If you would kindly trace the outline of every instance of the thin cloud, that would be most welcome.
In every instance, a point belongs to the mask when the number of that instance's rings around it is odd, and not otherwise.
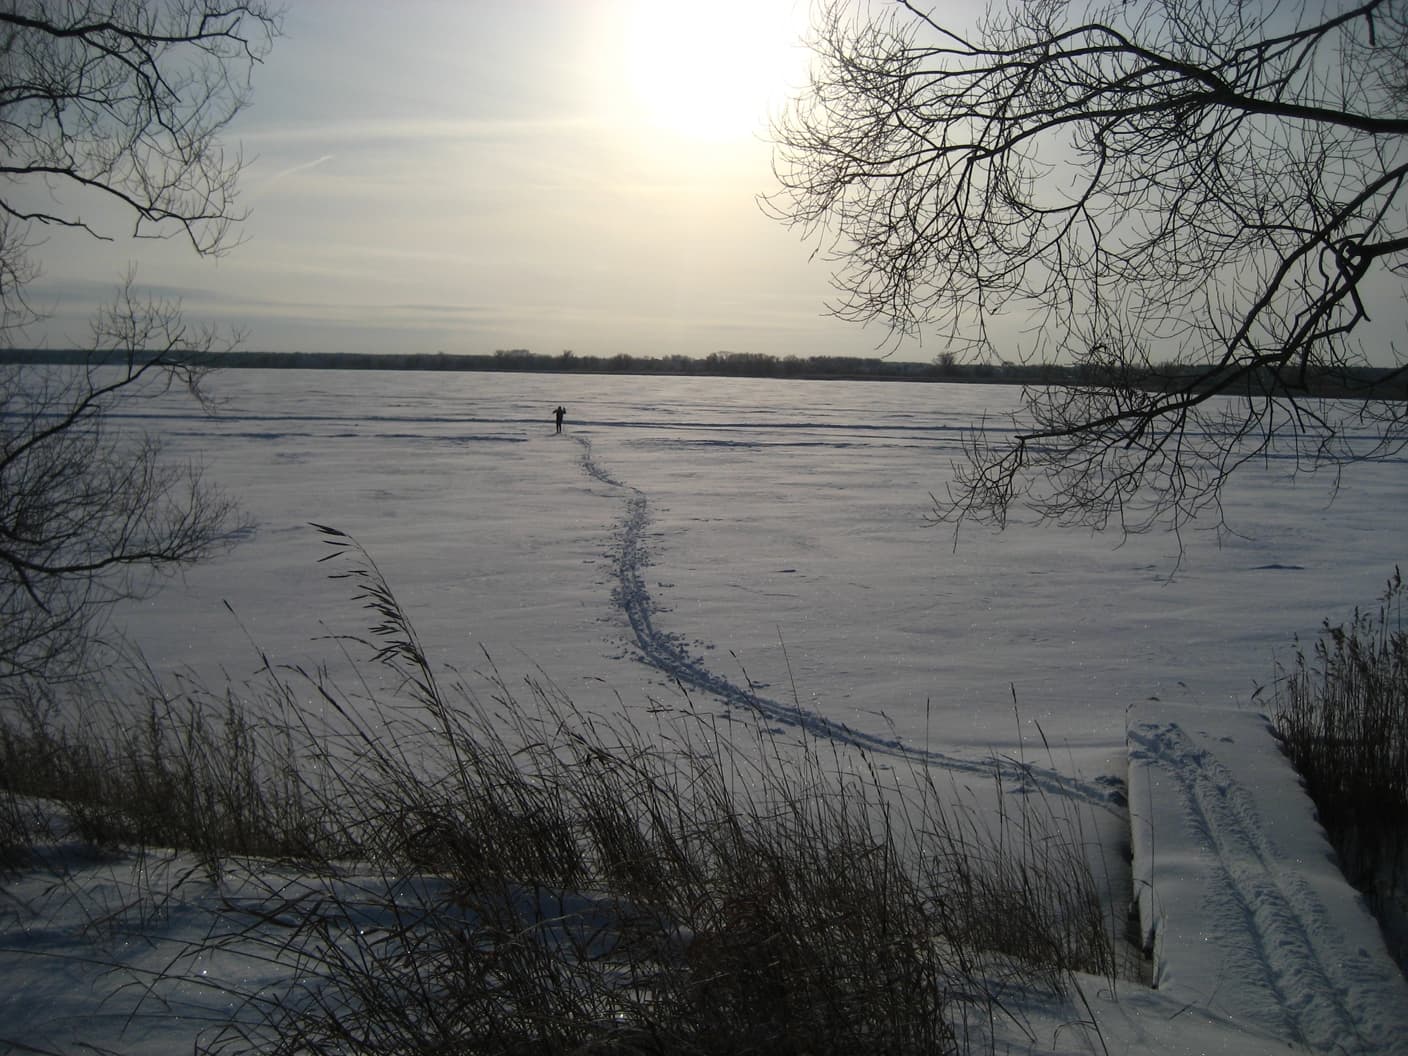
[[[334,159],[335,155],[328,153],[310,161],[289,166],[274,174],[264,181],[263,186],[267,187],[291,175],[312,169]]]
[[[418,117],[356,118],[315,122],[266,125],[250,124],[241,128],[239,138],[245,143],[257,146],[292,142],[307,143],[315,141],[381,144],[398,141],[459,141],[518,140],[575,131],[584,133],[601,131],[602,123],[585,116],[554,116],[541,118],[426,118]]]

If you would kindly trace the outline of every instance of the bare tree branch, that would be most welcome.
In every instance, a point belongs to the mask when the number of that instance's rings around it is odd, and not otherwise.
[[[167,394],[175,383],[199,393],[201,355],[216,350],[214,333],[190,331],[175,307],[139,298],[129,280],[114,303],[94,322],[94,365],[78,371],[13,365],[5,369],[0,407],[0,683],[22,676],[58,679],[79,671],[54,669],[54,662],[77,663],[84,642],[109,603],[145,594],[155,586],[159,571],[195,562],[227,546],[246,526],[231,501],[204,482],[197,466],[168,461],[159,444],[145,435],[114,430],[109,415],[117,407]]]
[[[0,338],[9,341],[35,318],[24,291],[36,273],[34,229],[55,225],[111,239],[89,211],[102,201],[129,215],[133,237],[184,237],[199,255],[229,250],[242,213],[236,208],[240,156],[225,154],[218,136],[249,99],[249,76],[280,29],[278,14],[267,4],[187,0],[6,0],[0,3]],[[179,306],[139,296],[130,273],[114,302],[93,320],[90,365],[85,369],[10,366],[0,373],[0,692],[29,680],[52,682],[76,675],[108,605],[152,590],[161,572],[204,558],[229,543],[245,527],[233,503],[203,481],[198,466],[169,459],[152,438],[113,428],[113,410],[181,387],[201,403],[202,357],[238,340],[187,324]]]
[[[1219,513],[1218,494],[1229,473],[1276,445],[1305,468],[1333,467],[1400,449],[1408,437],[1408,417],[1401,397],[1344,413],[1311,406],[1328,377],[1347,386],[1366,363],[1399,364],[1391,348],[1362,349],[1355,340],[1375,298],[1404,300],[1408,258],[1408,1],[1388,0],[1289,10],[1268,0],[1033,1],[994,7],[972,33],[944,24],[915,3],[901,0],[879,18],[832,3],[815,29],[813,82],[775,125],[778,191],[764,200],[771,213],[818,242],[834,265],[835,315],[860,322],[884,321],[898,337],[933,330],[957,353],[1008,358],[1013,350],[994,348],[991,323],[1000,313],[1030,319],[1030,345],[1017,355],[1071,364],[1081,384],[1027,392],[1021,412],[1004,432],[980,431],[937,513],[944,519],[976,518],[1000,525],[1015,502],[1057,521],[1141,531]]]

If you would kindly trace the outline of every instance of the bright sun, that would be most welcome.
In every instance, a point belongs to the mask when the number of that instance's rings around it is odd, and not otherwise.
[[[711,0],[707,3],[684,3],[677,0],[632,0],[624,20],[620,70],[633,108],[652,126],[687,138],[721,141],[759,136],[765,129],[768,117],[804,79],[808,56],[800,41],[806,29],[807,0]]]

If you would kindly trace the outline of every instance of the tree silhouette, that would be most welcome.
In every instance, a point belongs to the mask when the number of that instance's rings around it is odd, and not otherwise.
[[[1386,341],[1365,351],[1361,338],[1372,311],[1402,314],[1408,278],[1408,2],[1376,0],[1335,10],[1261,0],[1127,0],[1091,4],[1044,0],[993,7],[969,34],[902,0],[881,16],[831,5],[815,27],[813,83],[775,123],[775,165],[781,189],[765,200],[777,216],[822,243],[835,267],[835,314],[858,321],[882,320],[898,335],[937,331],[958,352],[998,353],[990,324],[1001,312],[1030,321],[1023,357],[1070,363],[1076,382],[1027,390],[1011,427],[976,432],[938,514],[1002,524],[1015,503],[1047,519],[1132,532],[1221,514],[1221,488],[1239,466],[1276,448],[1298,469],[1330,469],[1402,448],[1406,429],[1402,362]],[[1319,399],[1328,387],[1373,397],[1347,407]]]
[[[65,228],[106,240],[116,236],[94,217],[125,216],[131,237],[182,237],[202,256],[229,249],[237,222],[236,187],[242,159],[224,153],[219,134],[248,101],[249,75],[278,32],[278,16],[263,2],[221,4],[216,0],[16,0],[0,9],[0,335],[9,343],[36,319],[24,291],[39,269],[34,259],[44,229]],[[0,373],[0,688],[8,691],[81,674],[84,651],[108,603],[145,592],[157,571],[204,557],[240,528],[231,503],[205,485],[194,466],[164,461],[154,440],[113,429],[110,414],[119,403],[182,387],[200,400],[201,357],[229,341],[185,323],[178,306],[141,297],[129,276],[114,301],[92,323],[92,357],[86,367],[54,368],[19,362]]]

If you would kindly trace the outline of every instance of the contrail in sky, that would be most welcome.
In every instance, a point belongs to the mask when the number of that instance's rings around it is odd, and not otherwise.
[[[331,160],[336,156],[332,154],[325,154],[313,160],[288,167],[274,174],[265,181],[264,186],[267,187],[292,174],[311,169]]]

